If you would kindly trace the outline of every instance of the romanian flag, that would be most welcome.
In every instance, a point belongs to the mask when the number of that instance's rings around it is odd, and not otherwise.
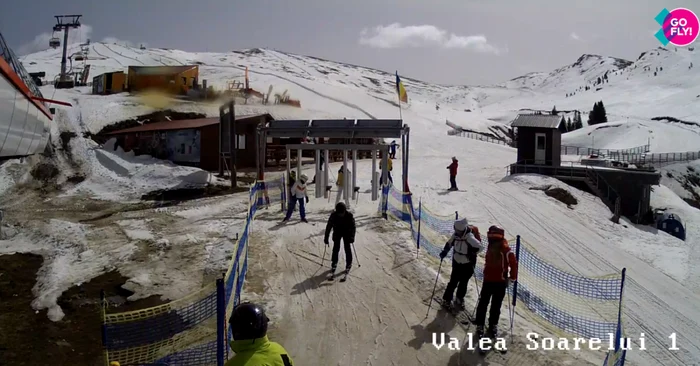
[[[408,102],[408,99],[406,91],[401,81],[397,71],[396,72],[396,88],[399,98],[400,101],[406,103]]]

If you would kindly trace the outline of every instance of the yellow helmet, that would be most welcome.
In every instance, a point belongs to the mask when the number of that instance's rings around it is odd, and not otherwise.
[[[110,366],[120,366],[120,363],[117,361],[112,361],[111,363],[110,361]]]

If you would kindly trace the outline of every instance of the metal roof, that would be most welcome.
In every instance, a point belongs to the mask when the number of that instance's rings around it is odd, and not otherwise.
[[[335,120],[280,120],[270,122],[267,127],[260,128],[268,137],[291,137],[295,138],[312,137],[345,138],[399,138],[406,132],[408,132],[408,127],[404,125],[402,120],[390,119],[355,120],[349,119],[339,119]]]
[[[511,127],[527,127],[540,128],[557,129],[562,119],[562,116],[552,115],[518,115],[515,120],[511,123]]]
[[[129,74],[152,75],[172,75],[179,74],[188,70],[198,68],[198,65],[184,65],[180,66],[129,66],[128,69]]]
[[[113,135],[130,133],[141,132],[164,131],[170,130],[193,129],[200,128],[206,126],[219,124],[220,120],[218,116],[211,118],[167,121],[145,124],[130,128],[128,128],[107,133],[107,135]],[[267,114],[256,114],[250,115],[236,116],[235,120],[238,122],[242,122],[254,118],[267,116],[268,121],[273,119],[271,115]]]

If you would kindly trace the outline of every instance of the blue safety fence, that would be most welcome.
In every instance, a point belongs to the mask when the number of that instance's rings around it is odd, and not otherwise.
[[[615,334],[618,340],[622,334],[621,307],[624,278],[624,268],[621,274],[611,274],[600,277],[585,277],[562,270],[542,259],[531,246],[527,244],[519,237],[509,240],[511,247],[515,246],[515,252],[518,259],[518,279],[509,288],[513,307],[519,301],[530,311],[549,324],[564,332],[581,337],[607,339],[611,334]],[[459,218],[459,212],[448,216],[438,215],[428,210],[421,200],[415,206],[410,193],[399,191],[392,186],[384,186],[378,210],[386,218],[391,217],[407,223],[410,229],[418,251],[422,249],[431,256],[439,258],[439,254],[453,232],[454,221]],[[605,365],[623,365],[626,352],[617,346],[606,357]],[[483,255],[475,266],[475,276],[479,281],[483,280]],[[482,245],[485,249],[488,245],[485,230],[481,234]]]
[[[224,277],[183,298],[159,306],[133,311],[117,313],[107,313],[107,300],[103,297],[102,306],[103,323],[102,330],[103,348],[105,364],[116,361],[123,365],[213,365],[222,366],[230,353],[229,343],[232,333],[228,326],[228,320],[234,308],[240,301],[248,265],[248,245],[253,221],[259,210],[274,207],[285,202],[285,184],[282,177],[265,181],[256,181],[251,187],[248,193],[249,204],[244,228],[234,247],[234,254]]]

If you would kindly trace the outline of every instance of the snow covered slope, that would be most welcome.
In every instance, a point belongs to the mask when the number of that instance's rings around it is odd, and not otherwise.
[[[409,181],[414,195],[422,198],[423,204],[444,215],[462,212],[471,222],[485,229],[494,222],[503,225],[511,235],[520,234],[543,258],[571,272],[591,277],[617,272],[626,266],[629,280],[625,293],[625,328],[631,338],[645,332],[649,351],[629,351],[629,360],[641,365],[697,364],[700,360],[700,310],[694,304],[700,303],[698,271],[700,235],[691,232],[685,243],[648,227],[637,227],[627,222],[617,226],[608,220],[609,212],[599,199],[567,186],[580,203],[573,210],[537,191],[528,190],[533,184],[560,184],[553,180],[530,176],[503,179],[505,166],[515,161],[515,149],[446,135],[445,118],[472,130],[490,131],[490,127],[503,126],[522,108],[550,110],[554,104],[560,110],[577,109],[585,111],[602,98],[613,121],[633,119],[636,124],[601,129],[611,146],[626,143],[628,134],[634,147],[645,133],[654,136],[654,146],[664,149],[679,137],[686,148],[698,141],[677,133],[696,133],[664,122],[646,123],[653,116],[670,116],[697,122],[700,111],[697,68],[680,67],[698,56],[686,50],[672,51],[654,50],[623,70],[615,59],[586,57],[575,67],[562,68],[551,74],[533,74],[527,77],[531,86],[524,81],[495,86],[464,87],[433,85],[403,77],[411,103],[401,112],[412,133]],[[268,50],[253,50],[225,53],[196,53],[155,49],[141,50],[116,45],[92,44],[93,50],[103,58],[92,61],[99,70],[123,70],[130,64],[178,64],[201,63],[201,77],[222,88],[230,78],[241,80],[246,66],[250,69],[252,87],[263,92],[272,84],[276,93],[288,89],[293,98],[301,99],[302,109],[262,106],[244,106],[253,110],[271,110],[277,117],[300,118],[397,118],[393,74],[366,68]],[[349,285],[352,296],[329,292],[315,302],[287,296],[289,286],[308,278],[313,273],[303,259],[284,253],[275,263],[286,266],[269,286],[281,303],[275,310],[278,316],[289,315],[288,323],[299,331],[286,336],[302,349],[319,346],[297,336],[311,330],[306,317],[318,312],[327,321],[336,320],[333,337],[345,336],[354,347],[366,346],[366,334],[351,327],[358,315],[350,310],[339,313],[332,309],[353,299],[368,306],[382,286],[375,283]],[[56,92],[78,101],[73,125],[94,132],[140,107],[136,98],[120,95],[107,97],[89,96],[86,89]],[[375,344],[381,344],[384,329],[406,337],[406,329],[393,324],[401,319],[396,312],[422,306],[415,297],[395,293],[406,290],[400,273],[386,276],[392,292],[383,299],[383,309],[369,309],[391,321],[391,325],[360,318],[362,325],[376,324]],[[385,275],[386,257],[393,254],[378,241],[368,245],[360,259],[376,261],[364,275]],[[29,70],[55,73],[60,65],[55,51],[46,51],[27,56],[24,61]],[[443,193],[448,181],[445,168],[451,156],[457,156],[461,161],[457,184],[467,192]],[[291,249],[293,242],[306,243],[307,231],[283,229],[279,232],[291,242],[270,239],[275,247]],[[614,69],[600,91],[584,91],[567,98],[581,83],[597,79],[607,68]],[[175,279],[183,276],[175,265],[169,282],[159,284],[159,291],[170,293],[185,291]],[[393,356],[378,348],[351,362],[387,362]],[[319,356],[327,360],[342,356],[341,351],[324,345]],[[675,331],[682,351],[668,351],[668,335]],[[376,204],[365,197],[358,207],[358,212],[374,211]],[[654,200],[670,200],[674,195],[661,188],[655,191]],[[182,103],[181,108],[194,108],[218,113],[216,107]],[[325,200],[315,200],[309,210],[330,209]],[[369,185],[369,174],[357,174],[360,187]],[[655,77],[643,69],[649,66],[664,68]],[[398,241],[411,251],[416,249],[404,236]],[[690,213],[686,219],[693,228],[700,222]],[[372,241],[381,236],[368,228],[367,240]],[[407,328],[416,317],[402,315]],[[109,108],[108,116],[100,115],[100,107]],[[155,291],[142,283],[141,292]],[[357,167],[367,173],[369,169],[366,163]],[[583,136],[595,128],[578,131]],[[427,359],[413,364],[432,364]],[[398,347],[401,341],[386,343]],[[274,231],[268,224],[262,227]]]
[[[562,135],[562,145],[581,147],[590,147],[598,149],[625,149],[650,144],[650,153],[700,151],[700,126],[696,128],[678,123],[671,123],[656,121],[635,119],[613,120],[609,118],[610,122],[584,127],[580,129],[566,133]]]

